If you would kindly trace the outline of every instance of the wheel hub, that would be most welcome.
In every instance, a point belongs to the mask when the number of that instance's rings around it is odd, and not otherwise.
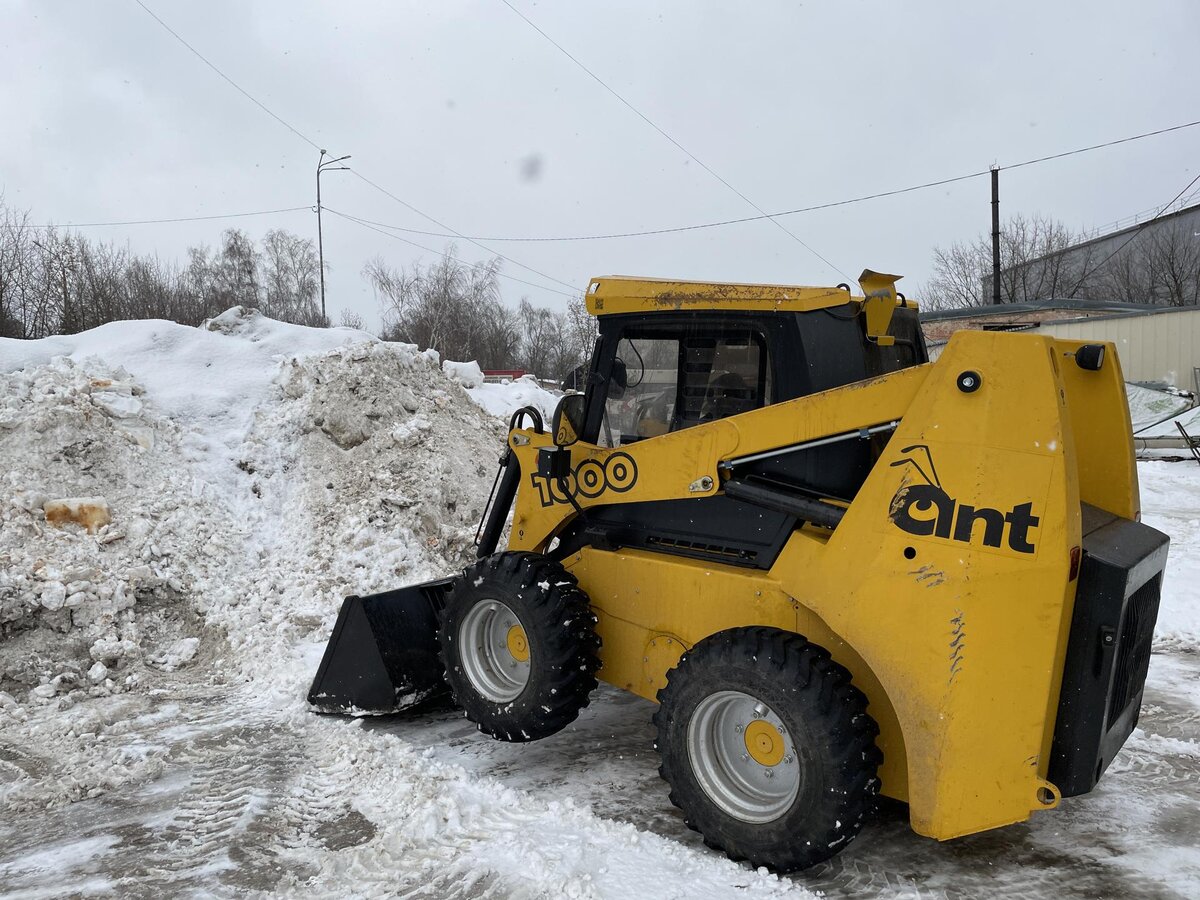
[[[783,760],[785,753],[785,742],[780,731],[763,720],[755,720],[747,726],[744,732],[744,740],[747,751],[754,761],[765,767],[772,767],[777,765]]]
[[[530,655],[526,633],[521,625],[517,624],[509,628],[506,639],[507,648],[512,657],[519,662],[528,662]]]

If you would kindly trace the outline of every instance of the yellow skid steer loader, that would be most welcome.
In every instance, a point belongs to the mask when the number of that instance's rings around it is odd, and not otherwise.
[[[586,299],[600,331],[583,393],[564,396],[547,431],[535,410],[517,412],[481,529],[478,561],[456,577],[345,602],[308,699],[322,711],[392,713],[445,689],[481,731],[508,742],[542,739],[574,721],[599,679],[654,701],[661,772],[689,824],[733,858],[788,871],[827,860],[857,834],[878,793],[907,802],[914,831],[943,840],[1021,821],[1092,789],[1137,723],[1167,552],[1168,537],[1142,524],[1124,382],[1114,348],[1029,334],[959,331],[929,364],[915,306],[895,290],[896,277],[866,271],[857,297],[852,290],[601,278],[591,282]],[[495,552],[511,511],[507,551]]]

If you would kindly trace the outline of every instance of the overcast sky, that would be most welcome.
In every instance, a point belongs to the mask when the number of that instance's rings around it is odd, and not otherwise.
[[[1194,2],[976,3],[925,2],[511,2],[682,146],[760,207],[775,212],[946,178],[1198,119],[1200,5]],[[524,237],[627,232],[755,215],[755,210],[634,114],[499,0],[319,3],[314,0],[144,0],[151,9],[235,82],[316,144],[350,160],[358,172],[461,234]],[[0,194],[41,222],[72,223],[224,214],[313,205],[316,150],[256,106],[177,42],[133,0],[0,0]],[[581,291],[593,275],[616,274],[825,285],[849,279],[867,267],[906,275],[900,286],[913,297],[930,274],[933,249],[989,229],[989,179],[982,177],[953,185],[782,219],[816,256],[767,221],[661,236],[569,243],[482,243],[508,257],[503,272],[548,288],[504,281],[505,299],[560,306],[569,288],[519,267],[518,261]],[[1001,174],[1001,215],[1044,213],[1089,230],[1162,205],[1182,189],[1200,167],[1199,127]],[[375,255],[402,266],[434,255],[327,213],[324,220],[330,313],[353,308],[374,324],[379,311],[360,270]],[[88,235],[182,261],[187,245],[217,242],[223,227],[241,227],[256,238],[276,226],[316,238],[316,217],[308,208],[285,214],[219,221],[85,229]],[[326,206],[366,219],[429,232],[439,228],[346,171],[321,178]],[[459,256],[476,261],[488,252],[458,239]],[[408,235],[436,252],[450,241]]]

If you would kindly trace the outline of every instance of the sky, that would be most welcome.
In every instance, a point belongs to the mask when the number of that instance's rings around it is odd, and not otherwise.
[[[328,310],[335,321],[344,308],[377,325],[380,307],[361,271],[375,256],[396,267],[431,261],[453,244],[464,261],[503,255],[504,300],[561,308],[595,276],[613,274],[710,280],[824,285],[853,280],[863,268],[904,274],[900,289],[916,299],[932,272],[933,248],[971,239],[991,228],[988,177],[778,219],[794,237],[767,220],[673,234],[593,241],[500,242],[371,230],[332,211],[391,226],[480,237],[562,237],[669,228],[806,207],[972,173],[1200,119],[1195,38],[1200,32],[1200,4],[1189,2],[1004,3],[892,2],[720,3],[707,0],[509,2],[633,107],[633,112],[500,0],[317,2],[313,0],[143,0],[144,4],[281,123],[191,53],[134,0],[0,0],[0,196],[38,222],[87,223],[218,215],[301,207],[289,213],[205,221],[81,228],[88,236],[181,262],[189,245],[218,244],[223,228],[239,227],[256,239],[274,227],[316,238],[314,170],[322,147],[354,169],[322,175]],[[1200,126],[1000,173],[1001,215],[1050,215],[1074,229],[1097,229],[1166,204],[1200,171]]]

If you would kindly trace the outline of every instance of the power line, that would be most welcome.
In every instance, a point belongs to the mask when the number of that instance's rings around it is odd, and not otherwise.
[[[319,145],[256,98],[209,60],[158,16],[141,0],[134,0],[139,6],[180,43],[225,81],[264,112],[314,149],[322,150]],[[351,169],[352,173],[366,183],[441,228],[489,253],[494,255],[511,264],[524,269],[546,279],[574,290],[574,285],[552,276],[484,247],[472,238],[459,234],[456,230],[425,213],[355,170]]]
[[[729,226],[838,207],[897,195],[967,180],[989,174],[990,169],[982,171],[877,193],[772,213],[689,225],[637,231],[571,236],[523,237],[486,236],[476,238],[490,243],[509,242],[567,242],[604,240],[662,235]],[[427,236],[451,238],[457,235],[425,231],[374,222],[382,227]]]
[[[1006,166],[999,167],[1003,169],[1014,169],[1071,156],[1096,150],[1193,127],[1200,125],[1200,120],[1190,122],[1139,134],[1077,149],[1041,157]]]
[[[763,220],[764,216],[751,216],[683,226],[637,231],[587,235],[530,237],[492,236],[468,236],[452,231],[436,232],[415,229],[338,213],[359,223],[421,236],[491,242],[580,242],[652,236],[721,227]],[[276,209],[224,214],[137,220],[72,223],[22,224],[13,227],[27,229],[56,228],[111,227],[213,220],[279,214],[311,210],[311,205]],[[772,213],[773,218],[821,210],[879,199],[967,180],[988,174],[989,170],[977,172],[847,199]],[[999,167],[1004,171],[1087,152],[1200,125],[1200,121],[1196,121]],[[1165,207],[1155,207],[1123,218],[1093,231],[1104,232],[1122,227],[1127,223],[1135,224],[1143,214],[1155,213],[1145,224],[1149,224],[1178,202],[1183,206],[1200,194],[1200,189],[1186,198],[1186,189]],[[439,222],[352,170],[353,174],[411,210],[444,228]]]
[[[1085,269],[1071,292],[1072,297],[1083,284],[1088,276],[1094,273],[1120,252],[1143,233],[1144,229],[1161,217],[1200,180],[1200,174],[1197,174],[1179,193],[1160,209],[1158,213],[1148,220],[1135,228],[1126,240],[1118,246],[1097,264],[1089,269]]]
[[[49,223],[44,225],[20,224],[13,227],[24,229],[44,229],[125,226],[203,221],[269,215],[312,210],[311,205],[286,208],[226,214],[178,217],[155,219],[97,222],[69,223]]]
[[[885,198],[955,183],[989,175],[990,168],[970,173],[850,198],[754,216],[748,216],[674,227],[584,235],[515,237],[511,236],[475,236],[476,240],[492,243],[511,242],[570,242],[593,241],[654,236],[729,226],[823,210]],[[1200,125],[1198,120],[1187,123],[1007,165],[998,166],[1000,170],[1014,169],[1084,153]],[[461,235],[412,229],[380,222],[371,222],[381,227],[418,235],[446,238],[457,237],[466,238]]]
[[[328,206],[323,206],[326,211],[387,237],[400,241],[430,253],[446,258],[453,258],[450,253],[443,251],[438,251],[402,237],[387,232],[373,226],[370,222],[348,214],[340,212]],[[573,299],[581,295],[580,291],[568,293],[551,288],[498,272],[498,276],[518,283],[559,294]]]
[[[580,61],[507,0],[500,0],[508,8],[625,106],[727,188],[738,196],[760,214],[759,219],[766,219],[819,259],[834,271],[846,275],[842,271],[811,246],[789,230],[723,177],[688,150],[680,143]]]
[[[158,16],[140,0],[134,0],[138,5],[163,28],[182,44],[214,72],[250,101],[314,149],[321,149],[316,143],[245,90],[210,61]]]
[[[441,235],[429,232],[430,236],[442,236],[448,238],[457,238],[468,242],[480,249],[505,261],[572,290],[576,290],[576,286],[526,265],[484,246],[478,239],[464,235],[414,206],[363,175],[352,167],[348,167],[354,176],[427,220],[446,230],[447,234]]]

